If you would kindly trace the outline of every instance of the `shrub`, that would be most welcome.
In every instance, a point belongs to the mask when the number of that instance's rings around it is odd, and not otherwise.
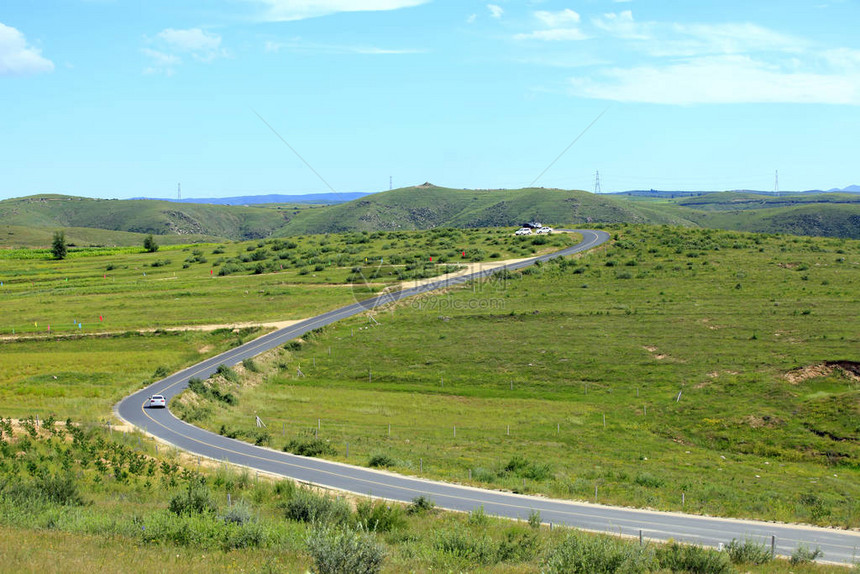
[[[812,550],[805,546],[801,545],[793,552],[790,558],[790,564],[795,565],[810,563],[823,555],[823,552],[817,547],[813,550]]]
[[[529,462],[527,459],[519,455],[514,455],[505,466],[503,470],[503,474],[513,474],[525,478],[538,481],[548,479],[552,472],[552,467],[547,463],[542,464]]]
[[[422,495],[412,499],[410,504],[406,510],[407,514],[413,515],[420,514],[433,510],[435,506],[435,502]]]
[[[348,503],[339,499],[334,499],[324,495],[317,494],[307,489],[298,489],[284,505],[285,518],[299,522],[344,525],[348,523],[351,513]]]
[[[170,501],[168,508],[171,513],[178,515],[191,514],[214,513],[217,509],[216,503],[213,499],[209,490],[201,480],[193,479],[189,481],[185,490],[173,496]]]
[[[536,532],[524,529],[520,527],[514,527],[506,532],[503,540],[498,544],[497,553],[497,557],[500,562],[524,562],[532,560],[539,549],[538,536]]]
[[[238,382],[238,376],[234,370],[224,364],[220,364],[215,372],[226,380],[234,383]]]
[[[679,544],[672,542],[657,548],[656,553],[657,560],[661,568],[670,570],[674,572],[688,572],[694,574],[729,574],[732,570],[729,555],[712,549],[707,549],[700,546]]]
[[[434,545],[436,549],[446,554],[463,559],[471,563],[482,564],[492,564],[498,562],[498,556],[497,549],[490,538],[485,535],[480,537],[461,526],[456,526],[452,528],[445,528],[436,531],[434,538]]]
[[[369,534],[360,530],[346,529],[317,528],[307,538],[308,551],[314,561],[314,573],[319,574],[374,574],[380,571],[385,557],[384,548]]]
[[[143,248],[148,252],[152,253],[157,252],[159,247],[157,243],[152,234],[148,234],[144,240],[143,244]]]
[[[732,563],[739,564],[753,564],[757,565],[764,564],[772,560],[773,556],[765,544],[758,543],[750,539],[746,539],[742,542],[734,538],[727,546],[726,549]]]
[[[283,451],[303,456],[315,457],[325,455],[332,456],[336,454],[334,447],[330,445],[327,441],[321,439],[307,437],[309,438],[300,438],[292,439],[283,447]]]
[[[69,474],[48,474],[46,473],[38,477],[35,484],[35,488],[41,495],[45,499],[55,504],[71,506],[79,506],[85,503],[79,491],[77,482],[73,476]]]
[[[254,517],[251,511],[251,508],[246,501],[240,499],[228,509],[223,518],[225,522],[239,525],[243,525],[252,521]]]
[[[245,358],[242,363],[243,366],[247,371],[255,373],[259,372],[259,368],[255,362],[250,358]]]
[[[545,560],[545,571],[552,574],[557,573],[573,574],[577,573],[594,574],[622,572],[634,574],[647,572],[651,570],[653,559],[648,550],[632,544],[604,536],[592,536],[574,533],[567,538],[549,552]]]
[[[664,485],[664,480],[659,477],[647,472],[643,472],[638,474],[634,480],[635,484],[646,487],[658,488]]]
[[[468,523],[473,526],[480,527],[485,527],[489,522],[489,518],[486,513],[483,506],[480,506],[469,512],[468,519]]]
[[[405,520],[403,516],[403,509],[399,505],[389,504],[379,501],[363,500],[357,504],[355,517],[359,525],[369,531],[384,532],[388,532],[402,528],[405,524]]]
[[[541,523],[541,513],[536,510],[531,510],[529,514],[528,521],[529,526],[536,529],[540,527]]]
[[[377,467],[389,467],[394,465],[395,463],[393,459],[387,455],[383,454],[375,454],[371,456],[368,462],[368,466],[376,468]]]

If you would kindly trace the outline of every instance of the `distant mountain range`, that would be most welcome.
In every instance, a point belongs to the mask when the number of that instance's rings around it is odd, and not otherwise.
[[[267,204],[302,204],[333,205],[345,203],[371,195],[378,192],[351,192],[347,193],[329,193],[293,195],[277,194],[241,196],[218,198],[186,198],[182,199],[158,198],[133,198],[136,199],[150,199],[176,203],[245,206]],[[602,195],[642,197],[677,198],[689,197],[722,192],[706,191],[687,191],[679,190],[675,191],[650,189],[652,190],[635,190],[607,193]],[[842,189],[834,188],[826,191],[818,190],[813,190],[794,192],[780,192],[781,195],[825,193],[860,193],[860,185],[851,185]],[[732,190],[733,192],[771,196],[775,195],[774,192],[751,190]]]
[[[606,195],[615,195],[641,197],[680,198],[726,192],[705,191],[659,190],[651,189],[649,190],[633,190],[607,193]],[[837,193],[860,193],[860,186],[856,185],[851,185],[844,188],[835,188],[827,190],[784,191],[778,192],[754,190],[730,190],[734,193],[739,193],[769,196],[780,196],[804,194]]]
[[[236,205],[283,204],[322,204],[329,205],[348,202],[371,194],[367,192],[350,192],[348,193],[330,193],[293,195],[275,194],[240,196],[220,198],[189,198],[181,199],[159,198],[133,198],[136,199],[151,199],[178,203],[224,205]]]

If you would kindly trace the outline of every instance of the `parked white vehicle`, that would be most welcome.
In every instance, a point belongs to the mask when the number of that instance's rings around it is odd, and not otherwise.
[[[549,234],[553,232],[553,229],[549,227],[540,227],[536,232],[536,234]]]
[[[516,231],[515,234],[516,235],[520,236],[525,235],[531,235],[533,231],[529,228],[523,227]]]

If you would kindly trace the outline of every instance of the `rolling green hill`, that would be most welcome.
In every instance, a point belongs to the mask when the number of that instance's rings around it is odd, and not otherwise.
[[[622,223],[641,224],[662,224],[756,232],[860,238],[860,194],[828,193],[772,196],[740,192],[711,193],[674,199],[592,194],[584,191],[537,188],[513,190],[473,190],[438,187],[428,184],[373,194],[345,203],[326,206],[238,206],[178,203],[156,200],[106,200],[54,195],[42,195],[0,201],[0,247],[46,247],[54,230],[65,229],[68,242],[82,246],[142,244],[143,234],[159,234],[161,243],[260,239],[265,237],[361,231],[414,230],[442,227],[468,228],[502,226],[511,227],[535,220],[554,226]]]
[[[294,211],[238,206],[219,206],[199,204],[183,204],[154,200],[109,200],[53,195],[39,195],[0,201],[0,225],[52,229],[76,227],[161,235],[199,236],[203,235],[231,239],[253,239],[267,237],[284,224],[293,215]]]
[[[440,226],[463,227],[512,226],[535,220],[552,225],[582,223],[614,223],[618,222],[687,225],[691,223],[674,215],[638,206],[624,201],[592,194],[582,191],[535,188],[515,190],[466,190],[445,188],[425,184],[376,194],[343,204],[301,213],[282,228],[280,235],[326,233],[357,230],[425,229]]]
[[[147,234],[85,227],[64,227],[63,230],[68,247],[105,247],[142,245]],[[0,230],[0,248],[47,248],[51,245],[54,231],[58,229],[54,227],[37,227],[13,225],[4,226]],[[223,238],[206,235],[162,235],[157,238],[157,244],[162,245],[172,245],[207,242],[220,242]]]
[[[777,195],[767,195],[739,192],[721,192],[692,197],[686,197],[673,200],[672,202],[678,205],[693,209],[722,211],[759,209],[802,206],[826,204],[831,205],[860,205],[860,198],[857,194],[835,193],[808,194],[798,193],[792,193]]]
[[[766,233],[785,233],[798,235],[839,237],[856,239],[860,238],[860,197],[855,194],[824,193],[820,194],[790,194],[775,196],[737,192],[726,192],[674,199],[629,199],[642,210],[649,209],[690,222],[699,227]]]

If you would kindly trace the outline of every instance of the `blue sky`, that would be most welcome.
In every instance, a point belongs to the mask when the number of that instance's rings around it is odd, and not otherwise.
[[[94,197],[174,197],[181,181],[184,198],[258,194],[374,191],[426,182],[453,187],[487,188],[528,186],[602,111],[606,113],[535,183],[542,186],[592,190],[598,169],[603,192],[631,189],[773,189],[776,169],[782,191],[860,185],[857,136],[860,131],[860,4],[854,0],[672,2],[644,0],[519,1],[425,0],[39,0],[4,0],[0,6],[0,199],[40,193],[61,193]],[[322,176],[321,180],[260,120],[260,116]]]

